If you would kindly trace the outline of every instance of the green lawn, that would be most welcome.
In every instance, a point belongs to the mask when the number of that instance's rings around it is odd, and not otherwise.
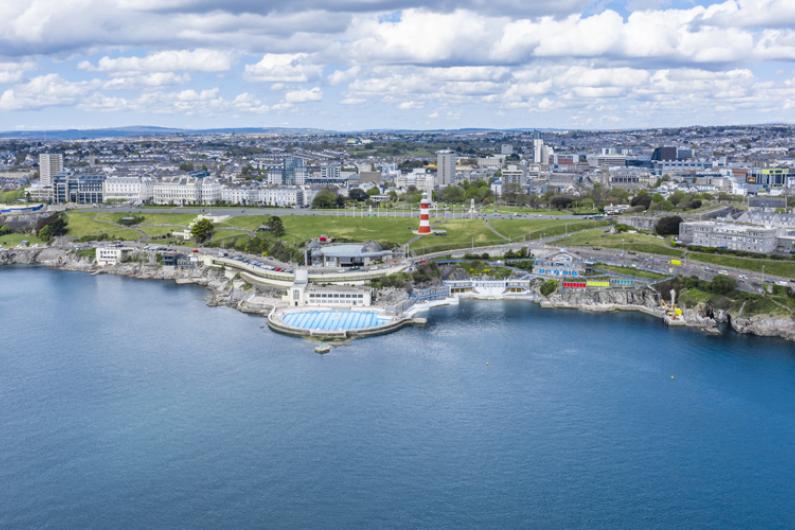
[[[577,233],[557,241],[556,244],[562,246],[590,246],[610,248],[620,248],[628,251],[643,252],[679,257],[683,254],[681,250],[671,247],[668,240],[646,234],[637,233],[633,234],[627,233],[609,234],[601,229],[588,229]]]
[[[42,242],[37,236],[30,234],[26,234],[13,233],[0,236],[0,245],[9,248],[19,245],[21,241],[26,240],[28,241],[30,245],[37,244]]]
[[[539,238],[560,235],[605,225],[608,224],[604,221],[600,222],[585,220],[542,219],[534,220],[529,220],[519,219],[513,220],[497,219],[489,222],[498,232],[515,241],[538,239]]]
[[[448,250],[491,245],[506,243],[506,240],[497,235],[488,228],[482,219],[461,219],[437,220],[431,219],[431,224],[434,229],[446,230],[447,235],[429,235],[421,237],[410,246],[412,250],[419,253],[427,253]],[[412,230],[416,230],[416,221],[412,220]]]
[[[98,236],[102,234],[107,234],[109,238],[121,240],[136,240],[140,238],[140,233],[128,228],[116,224],[110,218],[111,214],[100,214],[93,212],[70,212],[67,214],[68,222],[68,235],[74,239],[77,239],[85,237]],[[100,216],[108,216],[105,218]]]
[[[632,267],[614,266],[600,263],[595,266],[595,268],[618,274],[640,278],[644,278],[654,280],[662,279],[668,277],[666,275],[640,269],[636,269]]]
[[[795,260],[776,260],[735,256],[723,254],[716,254],[693,252],[689,252],[687,256],[690,259],[719,266],[729,267],[764,273],[789,278],[795,278]]]

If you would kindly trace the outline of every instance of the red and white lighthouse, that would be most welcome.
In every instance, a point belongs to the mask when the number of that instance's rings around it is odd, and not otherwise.
[[[420,202],[420,220],[419,225],[418,234],[431,234],[430,219],[430,202],[426,196],[423,196]]]

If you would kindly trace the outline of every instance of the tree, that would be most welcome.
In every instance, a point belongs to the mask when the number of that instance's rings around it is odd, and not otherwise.
[[[49,242],[55,237],[64,236],[68,230],[67,220],[63,213],[59,213],[41,220],[37,223],[36,230],[37,236],[44,241]]]
[[[366,192],[359,188],[354,188],[350,190],[348,195],[349,199],[359,202],[365,201],[369,199],[369,195]]]
[[[441,200],[448,203],[460,203],[464,201],[465,197],[465,193],[464,189],[457,185],[449,185],[441,190],[439,195]]]
[[[270,228],[270,233],[277,237],[283,237],[286,232],[282,219],[278,216],[271,216],[268,221],[268,225]]]
[[[710,285],[710,290],[717,294],[726,295],[734,291],[737,286],[736,280],[731,277],[719,274],[714,277]]]
[[[671,195],[668,200],[674,205],[677,206],[686,196],[686,195],[683,191],[679,190],[678,190],[671,194]]]
[[[679,226],[683,219],[679,216],[666,216],[659,219],[655,225],[655,232],[658,234],[663,236],[668,235],[679,235]]]
[[[545,280],[540,287],[540,292],[543,296],[547,297],[557,290],[558,284],[557,280]]]
[[[325,189],[318,192],[315,196],[312,202],[312,208],[319,209],[331,209],[340,207],[344,205],[344,198],[340,196],[334,191],[330,189]]]
[[[631,207],[642,206],[644,210],[649,208],[651,204],[652,199],[646,192],[642,192],[637,195],[633,197],[630,203]]]
[[[550,202],[551,206],[559,210],[565,209],[570,207],[574,200],[571,197],[563,195],[558,195],[551,197]]]
[[[202,219],[193,224],[191,230],[191,234],[196,241],[200,243],[203,243],[211,238],[213,234],[214,228],[212,221],[206,219]]]

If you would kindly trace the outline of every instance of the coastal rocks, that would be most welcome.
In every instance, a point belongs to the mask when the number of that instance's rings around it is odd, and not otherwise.
[[[541,305],[547,307],[575,307],[579,309],[595,311],[630,310],[652,310],[657,311],[659,307],[659,295],[656,291],[647,288],[637,289],[615,288],[611,289],[575,289],[559,290],[547,299],[541,298]]]
[[[795,342],[795,318],[782,316],[768,315],[755,315],[750,317],[732,316],[728,319],[731,326],[737,333],[751,334],[760,336],[781,337]]]
[[[706,311],[704,307],[696,307],[698,308],[684,309],[681,318],[675,320],[666,317],[666,323],[672,326],[680,326],[687,327],[699,330],[709,334],[718,335],[722,333],[722,325],[725,321],[724,317],[720,314],[716,314]]]

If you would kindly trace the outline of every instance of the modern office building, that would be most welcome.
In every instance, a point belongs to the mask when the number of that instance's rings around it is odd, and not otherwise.
[[[456,172],[456,155],[454,151],[450,150],[441,150],[437,152],[437,172],[436,185],[439,187],[445,187],[455,182]]]
[[[292,156],[288,156],[283,159],[282,178],[282,183],[286,185],[298,185],[303,184],[303,180],[306,174],[306,168],[305,161],[303,158]]]
[[[672,146],[664,146],[655,148],[652,155],[651,160],[656,161],[673,161],[678,159],[678,151],[676,147]]]
[[[54,202],[60,204],[72,203],[77,204],[99,204],[103,202],[103,184],[106,177],[95,175],[70,175],[60,174],[53,177],[52,190],[52,197]]]

